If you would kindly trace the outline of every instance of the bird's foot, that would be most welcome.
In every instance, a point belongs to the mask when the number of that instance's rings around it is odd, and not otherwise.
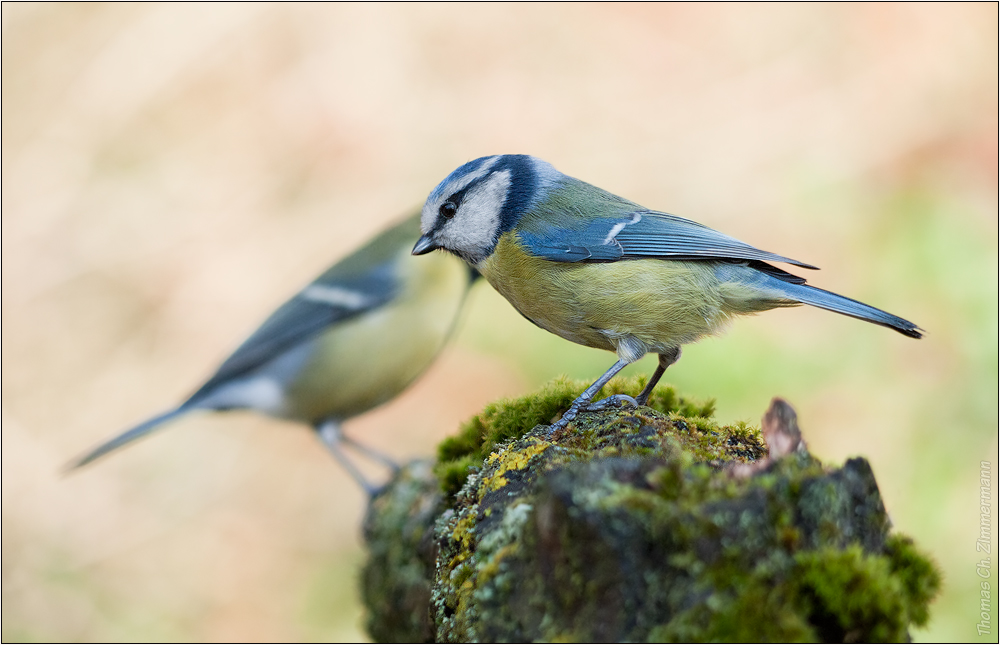
[[[549,428],[548,434],[550,435],[556,431],[566,428],[577,416],[580,411],[592,412],[599,411],[614,407],[619,407],[624,404],[628,404],[635,408],[640,406],[634,397],[623,394],[616,394],[592,403],[575,402],[562,416],[558,421],[552,424]]]
[[[634,408],[640,407],[638,401],[634,398],[628,395],[622,394],[615,394],[607,397],[596,402],[590,404],[583,408],[586,411],[591,412],[604,410],[613,407],[620,407],[627,402]]]
[[[377,485],[366,482],[362,485],[364,490],[370,499],[374,499],[380,495],[389,488],[390,485],[395,478],[395,475],[386,482],[380,485]]]
[[[547,433],[550,436],[557,431],[566,428],[569,423],[575,419],[580,409],[578,405],[574,404],[565,412],[559,420],[552,424],[551,424]]]

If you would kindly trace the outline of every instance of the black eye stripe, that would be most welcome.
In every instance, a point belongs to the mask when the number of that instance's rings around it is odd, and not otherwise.
[[[478,182],[472,182],[471,184],[454,193],[443,202],[439,208],[439,216],[447,220],[454,217],[465,196],[466,192]]]

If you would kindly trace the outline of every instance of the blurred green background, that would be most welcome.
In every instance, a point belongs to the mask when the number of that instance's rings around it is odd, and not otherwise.
[[[194,416],[88,470],[65,477],[58,471],[72,456],[189,394],[270,311],[327,265],[415,207],[452,168],[480,155],[517,152],[538,155],[565,172],[650,207],[692,218],[761,248],[820,265],[810,283],[859,299],[919,323],[928,333],[921,342],[818,309],[782,310],[735,322],[727,334],[690,346],[665,378],[688,396],[717,399],[719,419],[757,421],[774,394],[793,402],[813,453],[832,463],[859,454],[871,460],[893,522],[936,558],[944,573],[944,589],[919,640],[997,640],[995,590],[992,635],[978,638],[979,463],[992,463],[995,544],[998,401],[998,5],[841,5],[37,5],[2,5],[2,362],[3,640],[363,640],[355,574],[363,559],[359,527],[366,500],[306,429],[244,414]],[[398,400],[347,425],[347,432],[402,458],[422,455],[491,399],[527,392],[560,373],[593,380],[615,359],[536,330],[482,283],[474,291],[456,341],[422,380]],[[652,371],[651,357],[629,370]]]

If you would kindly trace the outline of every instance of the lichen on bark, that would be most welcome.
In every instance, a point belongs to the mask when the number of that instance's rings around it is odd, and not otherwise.
[[[937,570],[905,537],[892,534],[872,471],[863,458],[850,459],[842,468],[826,466],[806,452],[791,407],[777,399],[764,419],[764,432],[744,424],[720,425],[711,419],[712,405],[683,400],[669,386],[658,387],[648,407],[584,413],[565,430],[548,435],[548,425],[582,387],[563,379],[528,397],[492,404],[441,445],[433,472],[427,462],[409,467],[371,504],[365,528],[371,556],[362,576],[371,634],[376,640],[499,641],[899,641],[908,639],[908,627],[926,622],[928,605],[939,585]],[[603,394],[639,390],[642,380],[614,380]]]

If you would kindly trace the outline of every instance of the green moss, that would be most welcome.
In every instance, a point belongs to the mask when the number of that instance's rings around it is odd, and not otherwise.
[[[471,454],[466,454],[457,458],[447,461],[437,463],[435,467],[435,473],[439,480],[441,489],[451,501],[463,485],[471,472],[477,471],[481,459]]]
[[[739,593],[713,593],[702,602],[680,613],[667,623],[655,627],[648,633],[647,642],[818,642],[818,637],[809,622],[797,612],[788,610],[788,599],[786,590],[773,584],[771,580],[754,572],[739,583]]]
[[[900,642],[908,640],[907,620],[900,580],[893,573],[888,558],[866,554],[858,545],[851,545],[844,549],[825,549],[797,553],[794,582],[799,593],[797,597],[823,642]]]
[[[885,539],[885,555],[867,552],[856,542],[843,548],[830,546],[816,550],[794,551],[800,541],[799,530],[791,526],[795,513],[783,513],[771,518],[777,530],[778,544],[795,555],[784,558],[781,548],[750,570],[740,566],[718,566],[706,571],[712,580],[712,596],[650,631],[649,641],[680,642],[684,641],[837,642],[898,642],[908,640],[908,625],[921,625],[928,618],[927,606],[939,588],[940,578],[932,562],[918,552],[909,538],[892,534]],[[802,487],[787,487],[787,491],[803,505],[830,503],[830,499],[800,497]],[[774,474],[758,478],[761,486],[774,492],[782,479]],[[677,474],[661,475],[661,481],[677,495]],[[819,528],[826,533],[836,532],[838,523],[832,519]],[[817,464],[799,460],[813,478],[817,475]],[[787,460],[774,470],[790,471],[796,462]],[[822,486],[834,498],[836,486]],[[737,558],[729,563],[740,565]],[[739,548],[748,548],[746,541]]]
[[[438,461],[435,471],[442,483],[442,489],[449,499],[458,492],[468,473],[468,467],[481,461],[500,444],[520,437],[528,430],[540,424],[549,424],[557,420],[589,383],[561,377],[548,384],[536,393],[515,399],[504,399],[488,404],[481,413],[462,424],[458,434],[442,441],[437,449]],[[674,388],[660,384],[650,394],[648,408],[664,413],[673,413],[690,419],[692,424],[708,432],[715,427],[709,419],[714,413],[715,401],[700,402],[678,396]],[[637,394],[645,385],[648,377],[639,376],[631,378],[614,378],[598,393],[597,398],[618,394]],[[575,425],[579,426],[582,420],[578,419]]]
[[[920,552],[909,537],[892,534],[886,542],[886,551],[892,572],[900,581],[905,598],[905,605],[909,622],[916,626],[924,626],[929,618],[928,605],[940,589],[941,575],[935,564]]]

